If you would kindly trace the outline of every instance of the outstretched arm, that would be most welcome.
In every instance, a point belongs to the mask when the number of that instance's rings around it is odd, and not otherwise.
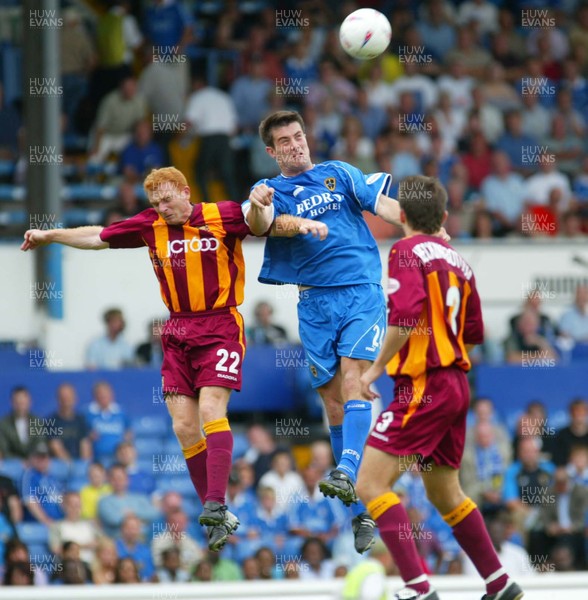
[[[401,213],[400,205],[398,201],[383,194],[380,194],[376,208],[376,214],[385,221],[392,224],[400,226],[402,225],[400,218],[400,211]],[[439,231],[434,235],[448,242],[451,238],[447,233],[444,227],[441,227]]]
[[[100,238],[100,234],[103,230],[103,226],[86,226],[76,228],[43,230],[31,229],[25,232],[24,237],[24,241],[21,246],[21,251],[34,250],[35,248],[52,243],[58,243],[80,249],[86,249],[99,250],[108,248],[109,244]]]
[[[376,210],[376,214],[387,222],[396,225],[401,225],[400,216],[400,206],[397,200],[389,197],[384,194],[379,194]]]

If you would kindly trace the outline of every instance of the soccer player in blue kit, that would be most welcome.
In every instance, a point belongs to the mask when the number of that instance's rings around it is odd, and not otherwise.
[[[300,337],[309,362],[313,386],[321,395],[329,421],[331,443],[337,466],[318,486],[324,495],[341,499],[347,505],[351,505],[354,516],[352,523],[356,550],[361,554],[373,546],[375,523],[356,496],[355,483],[364,445],[371,426],[371,401],[362,394],[360,378],[377,357],[386,328],[386,305],[381,285],[382,266],[377,245],[362,215],[363,209],[376,214],[389,223],[400,224],[399,203],[386,195],[391,183],[391,176],[383,173],[366,175],[352,165],[339,161],[327,161],[316,165],[312,163],[306,139],[303,119],[297,112],[280,111],[269,116],[260,124],[259,132],[269,155],[277,161],[282,173],[275,178],[261,180],[253,186],[248,200],[242,204],[245,218],[252,232],[260,236],[268,231],[276,217],[284,214],[320,220],[330,229],[325,240],[309,235],[266,240],[264,261],[259,278],[262,283],[299,285],[298,315]]]

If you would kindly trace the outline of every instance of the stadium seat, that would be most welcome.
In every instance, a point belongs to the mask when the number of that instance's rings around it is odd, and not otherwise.
[[[8,458],[0,461],[0,474],[11,479],[18,485],[22,476],[24,470],[24,466],[23,462],[19,459],[13,458]]]
[[[103,211],[99,210],[75,209],[69,209],[63,212],[63,222],[66,227],[70,227],[88,225],[95,225],[100,223],[103,215]]]
[[[163,476],[158,479],[156,486],[157,491],[164,493],[168,491],[174,491],[184,496],[192,497],[191,496],[195,495],[193,485],[188,475],[184,476]]]
[[[72,461],[70,472],[70,479],[77,478],[83,478],[87,479],[88,469],[91,461],[83,459],[77,459]]]
[[[49,531],[47,526],[41,523],[28,522],[30,523],[20,523],[16,525],[17,533],[20,539],[28,545],[31,546],[35,544],[39,545],[48,544],[48,539]]]
[[[66,484],[66,490],[69,491],[79,492],[82,488],[89,483],[88,479],[85,477],[71,477]]]
[[[135,440],[134,444],[137,451],[138,459],[150,459],[154,453],[160,445],[160,439],[152,437],[140,437]]]
[[[177,454],[181,455],[182,453],[181,448],[178,441],[174,438],[175,439],[169,439],[165,440],[163,444],[162,451],[168,454]]]
[[[20,201],[24,200],[25,196],[25,188],[22,186],[16,186],[9,184],[0,184],[0,201]]]
[[[234,444],[233,447],[233,460],[243,457],[249,448],[249,443],[247,438],[245,434],[234,434],[233,437]]]
[[[155,437],[163,437],[167,435],[168,431],[168,427],[167,420],[158,416],[143,416],[132,420],[131,428],[136,438]]]

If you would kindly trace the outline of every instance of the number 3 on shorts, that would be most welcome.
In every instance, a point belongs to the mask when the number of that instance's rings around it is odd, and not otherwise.
[[[217,371],[226,373],[227,372],[235,375],[239,375],[238,366],[240,361],[240,357],[239,353],[235,351],[230,352],[223,348],[217,351],[217,356],[220,356],[220,360],[217,363],[215,369]],[[233,361],[227,367],[225,363],[229,360]]]
[[[388,428],[392,422],[394,415],[392,411],[386,411],[381,414],[379,419],[375,426],[375,430],[380,433],[384,433]]]

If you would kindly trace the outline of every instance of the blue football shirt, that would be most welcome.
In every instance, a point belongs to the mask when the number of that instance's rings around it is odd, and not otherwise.
[[[259,279],[261,283],[280,284],[295,284],[322,287],[328,287],[371,283],[380,284],[382,279],[382,267],[377,245],[362,215],[363,210],[375,213],[380,193],[387,194],[391,183],[391,176],[384,173],[365,174],[351,165],[340,161],[329,161],[312,166],[310,170],[293,177],[279,175],[275,178],[259,180],[252,188],[263,183],[275,189],[273,205],[276,217],[285,214],[321,221],[329,226],[329,234],[323,242],[311,235],[298,235],[291,238],[271,237],[266,240],[264,260]],[[247,201],[242,205],[246,215],[251,202]]]

